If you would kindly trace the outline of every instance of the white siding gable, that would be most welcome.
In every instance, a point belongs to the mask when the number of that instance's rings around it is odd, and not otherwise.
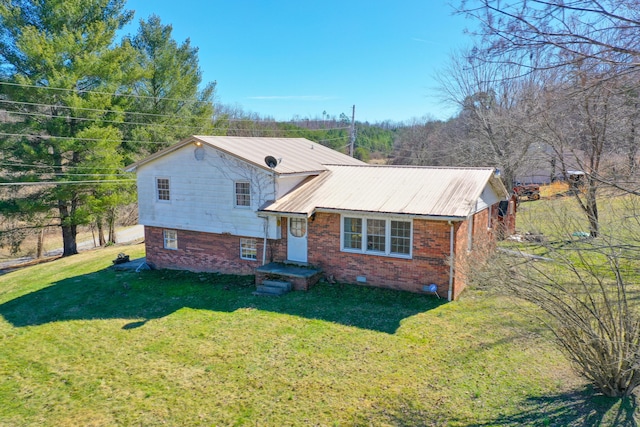
[[[266,200],[273,200],[274,187],[272,174],[250,165],[208,146],[187,145],[182,148],[143,165],[137,171],[139,210],[139,221],[142,225],[217,233],[229,233],[235,235],[262,238],[265,234],[265,219],[258,217],[256,211]],[[251,183],[251,208],[235,207],[235,183],[239,181]],[[157,197],[156,178],[168,178],[170,183],[170,201],[159,201]],[[278,237],[276,222],[272,217],[269,221],[268,238]],[[204,150],[204,156],[196,155],[196,149],[200,151]]]
[[[490,185],[486,185],[479,198],[476,205],[476,209],[474,213],[481,211],[494,204],[502,200]]]

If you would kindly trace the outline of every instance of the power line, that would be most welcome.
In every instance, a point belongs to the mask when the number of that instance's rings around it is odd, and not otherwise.
[[[1,99],[0,102],[8,104],[49,108],[59,108],[71,110],[95,112],[145,116],[149,117],[170,118],[175,118],[176,116],[172,114],[149,113],[124,110],[118,110],[100,109],[81,107],[73,107],[65,105],[39,103]],[[248,118],[230,118],[216,117],[214,112],[214,116],[210,118],[202,118],[197,120],[209,121],[234,122],[252,122],[258,124],[267,124],[271,123],[280,124],[289,124],[292,122],[281,122],[273,120],[256,120]],[[304,130],[312,131],[325,130],[330,130],[349,129],[351,126],[345,126],[341,127],[325,128],[312,129],[304,128]],[[18,113],[14,111],[7,111],[10,113]],[[288,131],[296,131],[295,129],[291,129]]]
[[[56,116],[52,114],[44,113],[16,111],[6,110],[9,115],[17,115],[56,118],[66,118],[81,121],[91,121],[107,123],[124,124],[139,126],[163,126],[176,128],[193,129],[201,130],[211,123],[212,126],[215,120],[209,119],[197,119],[207,122],[200,126],[194,126],[175,124],[148,122],[134,122],[83,117],[71,116]],[[28,102],[0,100],[2,102],[17,105],[23,105],[36,106],[48,108],[62,108],[93,112],[124,114],[136,114],[161,118],[176,119],[175,115],[167,115],[114,110],[105,110],[76,107],[61,106],[49,104],[27,103]],[[349,127],[341,127],[310,129],[306,128],[296,129],[281,129],[277,128],[273,129],[253,129],[231,128],[213,125],[210,129],[223,130],[247,131],[282,132],[290,132],[325,131],[349,129]],[[258,125],[268,123],[286,123],[284,122],[275,122],[253,121],[246,119],[221,119],[218,121],[222,123],[231,122],[250,121]],[[193,120],[188,118],[185,120]]]
[[[46,169],[87,169],[87,166],[77,166],[55,165],[30,164],[19,162],[0,162],[0,165],[6,166],[17,167],[41,168]],[[113,170],[113,168],[96,168],[92,167],[92,169],[103,170]]]
[[[144,141],[138,140],[116,139],[87,138],[83,137],[68,137],[20,133],[10,133],[0,132],[0,136],[15,137],[25,137],[30,138],[51,139],[76,140],[98,142],[136,143],[141,144],[171,144],[176,142],[164,141],[161,142],[157,141]],[[224,130],[232,132],[237,131],[266,132],[280,132],[284,133],[289,132],[303,132],[308,130],[306,129],[293,130],[273,129],[238,129],[218,128],[214,127],[213,130]],[[347,129],[345,128],[333,128],[336,129]],[[327,139],[323,141],[328,141],[332,139]],[[320,131],[324,129],[316,129]]]
[[[128,94],[122,93],[106,92],[86,90],[61,88],[57,87],[43,86],[25,84],[5,82],[0,81],[0,85],[5,85],[19,87],[23,87],[55,91],[71,92],[85,94],[90,94],[107,95],[117,97],[122,97],[143,99],[147,99],[167,101],[187,102],[194,103],[206,103],[210,101],[202,101],[194,99],[184,99],[164,97],[159,97],[143,95]]]
[[[42,113],[23,112],[11,111],[10,114],[41,117],[54,118],[64,118],[71,119],[79,121],[90,121],[106,123],[124,124],[140,126],[162,126],[178,128],[195,129],[201,129],[205,126],[197,127],[176,124],[156,123],[152,123],[132,122],[113,120],[108,120],[97,118],[78,117],[60,116],[56,116],[52,114]]]
[[[133,176],[129,173],[130,174],[122,173],[105,174],[93,173],[55,173],[53,172],[49,173],[45,172],[44,175],[61,176],[80,176],[101,177],[105,177],[105,176],[109,177],[128,176],[128,177]],[[27,173],[29,172],[25,172],[23,173]]]
[[[0,183],[0,186],[14,186],[18,185],[22,186],[45,185],[55,185],[78,184],[94,184],[98,183],[103,184],[110,183],[114,183],[135,182],[135,179],[121,179],[119,180],[94,180],[72,181],[54,181],[20,182],[4,183]]]
[[[0,136],[28,137],[46,139],[78,140],[84,141],[99,142],[115,142],[122,143],[126,142],[130,143],[151,144],[172,144],[172,142],[165,141],[165,142],[144,141],[119,139],[109,139],[91,138],[69,137],[54,136],[46,135],[24,134],[20,134],[8,133],[0,132]]]
[[[145,116],[154,117],[170,118],[175,116],[164,114],[138,112],[119,110],[96,109],[92,108],[78,107],[72,107],[64,105],[49,104],[28,102],[22,101],[17,101],[0,99],[0,102],[16,105],[21,105],[38,107],[55,108],[60,108],[72,110],[95,112],[107,113],[124,114],[132,114]],[[204,120],[210,120],[208,119],[201,119]],[[9,113],[13,113],[11,110]]]

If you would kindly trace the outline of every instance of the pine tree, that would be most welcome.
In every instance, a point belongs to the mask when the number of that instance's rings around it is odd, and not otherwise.
[[[24,221],[31,221],[38,214],[62,229],[65,256],[77,253],[76,237],[77,227],[91,221],[91,201],[101,191],[116,178],[123,165],[120,150],[123,135],[118,125],[124,120],[125,98],[113,95],[122,91],[135,75],[135,52],[127,41],[116,46],[116,32],[132,19],[132,13],[124,10],[124,0],[15,0],[0,4],[0,98],[11,118],[0,138],[3,165],[0,174],[6,182],[53,182],[57,184],[17,185],[1,193],[0,206],[3,215],[12,215]]]
[[[135,96],[129,110],[144,114],[136,116],[135,122],[141,122],[145,124],[131,129],[131,140],[170,143],[176,142],[192,134],[208,134],[212,133],[213,101],[215,83],[207,83],[201,91],[202,76],[198,59],[198,49],[191,46],[189,38],[179,45],[172,37],[172,26],[163,25],[159,17],[152,15],[147,21],[141,20],[138,32],[130,41],[137,53],[137,62],[142,74],[132,89]],[[155,151],[162,147],[157,144],[146,144],[140,146],[137,151]]]

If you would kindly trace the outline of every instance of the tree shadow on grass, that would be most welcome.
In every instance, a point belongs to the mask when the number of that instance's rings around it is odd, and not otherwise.
[[[633,427],[637,425],[636,416],[637,404],[635,396],[624,398],[611,398],[598,394],[592,388],[588,387],[582,390],[547,396],[530,397],[522,403],[522,409],[518,414],[504,415],[484,423],[468,424],[469,427],[492,426],[516,426],[523,425],[556,426],[606,426]]]
[[[94,273],[68,278],[36,291],[19,297],[0,305],[0,315],[14,326],[19,327],[39,325],[52,322],[70,320],[110,319],[119,318],[133,320],[123,328],[130,329],[143,326],[148,320],[164,317],[184,307],[225,312],[231,312],[245,307],[321,320],[392,334],[396,331],[403,319],[437,307],[446,301],[431,296],[351,285],[318,284],[307,292],[292,292],[280,297],[254,296],[254,277],[164,270],[135,272],[115,270],[108,268]]]
[[[440,412],[437,420],[433,418],[434,412],[427,408],[417,408],[415,402],[399,401],[392,415],[387,417],[391,425],[429,426],[436,425],[456,425],[468,427],[511,426],[593,427],[598,426],[637,427],[637,402],[635,396],[624,398],[609,398],[596,393],[591,387],[584,389],[544,396],[535,396],[524,399],[520,404],[520,409],[517,413],[501,415],[489,420],[477,421],[458,419],[445,419]]]

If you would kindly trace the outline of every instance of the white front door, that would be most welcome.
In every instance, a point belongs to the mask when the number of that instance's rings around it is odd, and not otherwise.
[[[307,222],[306,218],[289,218],[288,227],[288,245],[287,256],[289,261],[307,262]]]

